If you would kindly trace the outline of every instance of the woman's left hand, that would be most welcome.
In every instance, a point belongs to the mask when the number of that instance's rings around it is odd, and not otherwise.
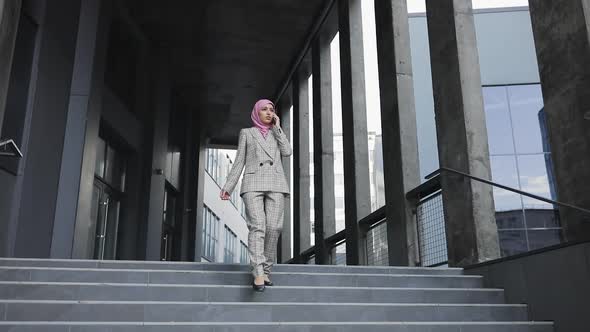
[[[280,128],[280,119],[276,113],[274,115],[274,125],[279,128]]]

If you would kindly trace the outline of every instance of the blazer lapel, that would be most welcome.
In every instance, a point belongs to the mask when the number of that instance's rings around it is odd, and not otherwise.
[[[257,128],[253,127],[251,130],[253,133],[253,135],[258,142],[266,153],[270,156],[268,157],[274,158],[270,150],[271,150],[268,144],[268,143]],[[271,136],[271,133],[267,134]],[[267,139],[269,139],[268,135]]]

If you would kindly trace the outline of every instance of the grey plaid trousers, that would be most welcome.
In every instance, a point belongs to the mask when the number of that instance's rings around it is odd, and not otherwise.
[[[269,275],[276,258],[277,250],[277,243],[283,227],[284,207],[284,194],[279,192],[245,192],[243,196],[247,214],[249,234],[248,235],[248,247],[250,258],[250,263],[254,277],[265,275]]]

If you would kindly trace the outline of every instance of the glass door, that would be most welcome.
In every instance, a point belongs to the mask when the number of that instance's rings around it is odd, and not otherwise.
[[[120,197],[107,186],[95,180],[93,195],[93,201],[92,216],[96,223],[96,233],[94,251],[94,258],[101,260],[112,260],[116,259],[117,241],[118,228],[119,224],[120,205]]]
[[[175,190],[167,184],[165,191],[163,207],[163,226],[162,231],[161,254],[161,260],[164,261],[179,260],[176,248],[178,244],[176,242],[177,238],[176,219],[176,205],[177,195]]]

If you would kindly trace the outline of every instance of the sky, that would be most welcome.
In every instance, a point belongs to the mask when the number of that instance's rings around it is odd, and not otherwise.
[[[489,8],[505,7],[522,6],[528,6],[528,0],[472,0],[473,6],[474,9]],[[421,12],[425,12],[425,0],[408,0],[408,10],[410,13]]]

